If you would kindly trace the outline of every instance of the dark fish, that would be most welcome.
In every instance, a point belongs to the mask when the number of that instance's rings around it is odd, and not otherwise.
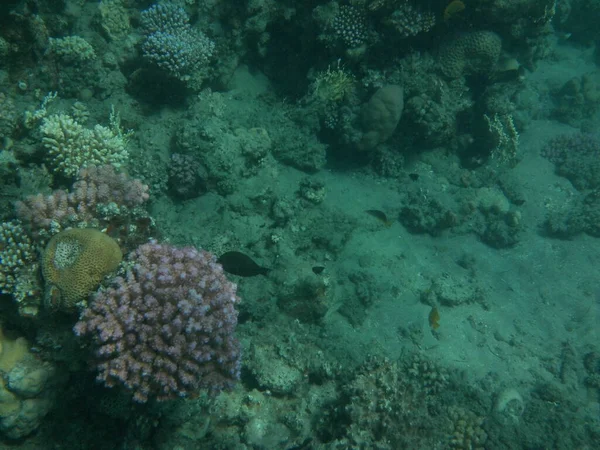
[[[318,275],[322,273],[324,271],[325,267],[323,266],[316,266],[312,267],[313,274],[314,273]]]
[[[371,215],[384,223],[386,227],[390,227],[392,223],[393,222],[389,220],[384,212],[379,210],[366,210],[365,212]]]
[[[432,308],[429,314],[428,319],[430,326],[434,331],[438,329],[440,325],[439,320],[440,322],[440,316],[438,308],[436,306],[432,306]]]
[[[415,173],[411,173],[410,172],[409,177],[412,181],[417,181],[419,178],[419,174]]]
[[[231,251],[225,253],[218,258],[217,262],[222,265],[225,272],[239,276],[248,277],[259,275],[267,275],[270,269],[260,266],[250,257],[240,252],[235,251]]]

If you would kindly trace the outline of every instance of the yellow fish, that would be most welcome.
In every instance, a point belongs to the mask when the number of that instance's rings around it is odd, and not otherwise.
[[[458,0],[453,0],[448,4],[444,10],[443,15],[444,21],[448,21],[455,18],[458,14],[465,10],[466,6],[462,1]]]

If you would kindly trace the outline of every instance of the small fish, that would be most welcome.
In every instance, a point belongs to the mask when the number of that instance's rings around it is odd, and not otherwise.
[[[444,10],[443,15],[444,21],[447,22],[450,20],[457,18],[460,13],[465,10],[465,5],[462,1],[458,0],[453,0],[448,4]]]
[[[433,306],[429,314],[428,318],[430,327],[431,327],[433,331],[438,329],[440,325],[439,323],[440,319],[440,315],[437,307]]]
[[[376,218],[385,224],[386,227],[390,227],[392,223],[392,221],[388,219],[386,215],[383,211],[377,210],[366,210],[365,212],[370,215]]]
[[[324,271],[325,267],[323,266],[316,266],[312,267],[313,274],[314,273],[318,275],[322,273]]]
[[[222,265],[225,272],[239,276],[248,277],[259,275],[267,275],[270,269],[260,266],[250,257],[238,251],[231,251],[225,253],[218,258],[217,262]]]

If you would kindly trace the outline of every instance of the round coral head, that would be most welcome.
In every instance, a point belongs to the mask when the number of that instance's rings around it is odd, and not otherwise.
[[[87,228],[85,229],[72,229],[61,232],[52,237],[42,255],[42,272],[46,286],[45,299],[46,305],[61,309],[69,310],[74,308],[78,302],[86,299],[91,293],[95,291],[104,277],[115,271],[122,259],[122,253],[116,241],[104,233],[95,229]]]

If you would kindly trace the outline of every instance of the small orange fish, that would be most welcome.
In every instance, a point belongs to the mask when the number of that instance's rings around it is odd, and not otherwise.
[[[439,323],[440,319],[440,315],[437,307],[433,306],[429,314],[428,318],[430,327],[431,327],[433,331],[438,329],[440,325]]]

